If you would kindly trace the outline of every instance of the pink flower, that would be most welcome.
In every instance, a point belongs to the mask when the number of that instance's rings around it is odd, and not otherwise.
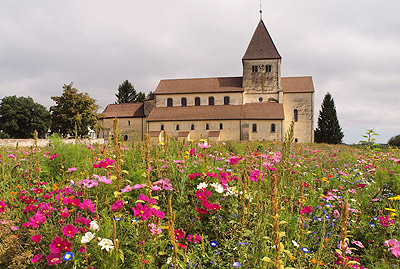
[[[154,207],[153,209],[152,207],[151,212],[155,217],[161,218],[159,219],[164,219],[165,215],[165,213],[159,210],[156,210]]]
[[[206,142],[203,143],[198,143],[198,146],[203,149],[206,149],[212,146]]]
[[[4,212],[5,208],[6,208],[7,204],[0,200],[0,213]]]
[[[173,188],[171,184],[170,183],[169,184],[170,180],[169,178],[165,178],[153,183],[154,185],[158,185],[161,184],[160,187],[163,190],[173,190]]]
[[[37,254],[39,255],[35,255],[31,260],[31,263],[35,263],[42,259],[43,255],[41,254]]]
[[[77,171],[77,168],[75,167],[71,167],[73,168],[68,168],[68,172],[72,172]]]
[[[42,235],[38,234],[39,235],[35,235],[31,237],[31,240],[37,243],[39,243],[41,241]]]
[[[71,247],[72,244],[69,242],[65,240],[64,240],[60,237],[55,237],[50,244],[49,248],[52,253],[61,253],[62,251],[66,251],[66,252],[70,251]]]
[[[304,208],[300,210],[300,214],[307,214],[313,211],[313,210],[311,206],[306,206],[308,207],[304,207]]]
[[[364,248],[364,245],[359,241],[357,241],[353,240],[352,243],[353,244],[361,248]]]
[[[189,235],[186,237],[189,242],[196,243],[200,243],[201,239],[201,237],[196,234],[197,235],[192,236],[194,235]]]
[[[97,212],[96,211],[96,205],[93,203],[92,203],[90,199],[84,199],[83,203],[78,206],[82,209],[87,209],[91,211],[93,213]]]
[[[63,234],[63,236],[67,236],[71,238],[73,238],[78,231],[78,228],[70,224],[67,225],[62,228]]]
[[[334,217],[336,218],[340,217],[340,214],[338,210],[336,208],[333,213]]]
[[[395,239],[391,239],[386,241],[385,240],[384,245],[390,248],[387,249],[392,252],[392,254],[396,256],[397,259],[400,255],[400,242]]]
[[[146,203],[144,206],[140,203],[138,203],[136,207],[132,207],[133,212],[134,210],[134,215],[135,217],[139,217],[140,216],[142,220],[145,220],[149,218],[152,214],[150,207],[149,209]]]
[[[64,218],[68,218],[69,216],[69,212],[67,208],[64,208],[60,210],[60,215]]]
[[[229,157],[227,162],[232,165],[234,165],[240,162],[241,158],[240,158],[236,156],[232,156],[230,157]]]
[[[253,181],[259,182],[258,181],[258,179],[262,179],[261,180],[263,179],[263,175],[260,176],[260,171],[258,170],[252,170],[250,173],[249,179]]]
[[[120,200],[118,200],[111,206],[111,210],[114,211],[120,210],[123,206],[124,205],[124,201]]]
[[[61,257],[61,253],[50,253],[46,258],[48,262],[48,265],[55,265],[59,263],[62,263]]]
[[[97,179],[98,179],[99,182],[106,184],[110,184],[112,183],[111,179],[107,179],[105,176],[101,176],[94,174],[93,173],[93,177]]]
[[[140,195],[138,199],[139,200],[147,202],[154,205],[156,204],[156,199],[152,198],[151,199],[147,197],[142,193],[140,193]]]
[[[383,227],[387,227],[390,224],[394,224],[394,221],[390,219],[388,215],[385,217],[380,216],[379,219],[380,217],[380,222],[379,222]]]
[[[175,240],[177,241],[181,238],[185,237],[185,234],[183,230],[181,229],[177,229],[179,230],[175,230]]]

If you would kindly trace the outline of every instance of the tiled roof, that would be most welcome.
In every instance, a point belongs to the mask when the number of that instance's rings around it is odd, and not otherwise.
[[[177,121],[184,120],[182,121],[197,120],[225,120],[248,119],[284,119],[283,105],[279,103],[253,103],[255,104],[235,105],[223,105],[207,106],[159,107],[154,108],[147,119],[147,121]]]
[[[242,60],[247,60],[268,59],[281,59],[281,57],[275,46],[273,41],[266,28],[262,20],[261,19],[255,31],[247,49],[244,56],[243,56]]]
[[[196,93],[207,93],[230,92],[243,92],[244,90],[242,87],[242,77],[224,77],[222,78],[206,78],[184,79],[179,79],[161,80],[158,85],[154,93],[155,95],[160,94],[173,94]]]
[[[141,117],[145,117],[144,112],[143,103],[122,103],[120,104],[109,104],[101,114],[102,119],[103,118],[112,118]]]
[[[281,87],[284,93],[303,93],[314,92],[314,90],[313,81],[311,76],[306,76],[308,77],[281,77]]]

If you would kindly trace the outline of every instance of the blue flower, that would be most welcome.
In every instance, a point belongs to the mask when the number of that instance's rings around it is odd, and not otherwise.
[[[215,241],[210,241],[209,245],[210,243],[210,246],[214,247],[217,247],[218,245],[219,244]]]
[[[71,260],[73,257],[73,253],[71,252],[66,252],[63,257],[64,260],[67,261]]]
[[[115,221],[121,221],[123,219],[120,217],[115,217]]]
[[[248,243],[246,242],[241,242],[236,245],[248,245]]]
[[[374,223],[370,222],[369,225],[371,227],[375,227],[376,225]]]
[[[306,247],[302,247],[302,251],[306,253],[309,253],[311,251]]]
[[[242,265],[240,263],[236,261],[237,262],[235,262],[232,264],[230,265],[234,267],[239,267]]]

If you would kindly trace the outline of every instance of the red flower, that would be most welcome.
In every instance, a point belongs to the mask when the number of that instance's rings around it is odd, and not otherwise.
[[[78,228],[70,224],[67,225],[62,228],[63,234],[63,236],[67,236],[71,238],[73,238],[78,231]]]
[[[311,206],[306,206],[308,207],[304,207],[304,208],[300,210],[300,214],[307,214],[313,211],[313,210]]]
[[[39,235],[35,235],[31,237],[31,240],[37,243],[39,243],[41,241],[42,235],[38,234]]]

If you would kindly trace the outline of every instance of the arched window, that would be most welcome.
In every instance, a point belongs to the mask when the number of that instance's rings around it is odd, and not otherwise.
[[[128,124],[130,127],[130,120],[128,120]]]
[[[209,101],[208,99],[209,102],[209,105],[214,105],[214,97],[209,97]]]
[[[183,97],[182,99],[181,97],[181,106],[187,106],[187,98]]]
[[[194,125],[195,124],[192,124],[190,129],[193,130],[195,130]]]
[[[219,129],[222,130],[223,128],[223,124],[221,122],[219,125]]]
[[[179,124],[176,125],[176,130],[179,130],[180,126],[179,128]]]
[[[273,133],[277,132],[276,131],[276,125],[275,124],[271,124],[270,132]]]
[[[200,106],[200,97],[196,97],[195,100],[195,106]]]
[[[206,130],[209,130],[209,124],[206,124],[205,127]]]
[[[162,124],[160,129],[163,130],[164,130],[164,125]]]
[[[253,124],[252,127],[252,132],[257,132],[257,124]]]
[[[172,107],[173,105],[173,99],[172,98],[168,98],[167,101],[167,107]]]
[[[297,143],[298,142],[298,138],[295,138],[295,142]]]
[[[229,96],[225,96],[224,99],[224,105],[229,105],[230,103],[230,97]]]
[[[294,121],[297,122],[298,122],[298,110],[296,109],[294,109]]]
[[[128,135],[124,135],[124,141],[127,141],[128,139]]]

